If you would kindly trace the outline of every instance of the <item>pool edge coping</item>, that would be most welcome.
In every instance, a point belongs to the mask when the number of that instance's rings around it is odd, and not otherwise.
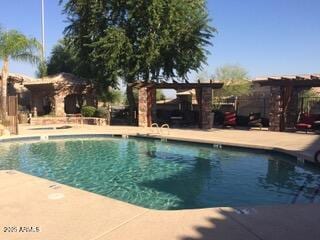
[[[163,140],[164,139],[171,141],[202,144],[205,145],[218,145],[245,149],[262,150],[270,151],[288,155],[297,159],[297,160],[304,161],[315,164],[313,156],[309,156],[303,151],[295,150],[291,150],[279,147],[272,147],[260,145],[251,144],[243,143],[238,143],[230,141],[205,140],[197,138],[183,137],[177,137],[168,135],[164,135],[148,133],[130,133],[126,134],[116,133],[68,133],[64,134],[39,134],[23,136],[16,136],[0,137],[0,143],[4,142],[23,141],[34,141],[41,140],[41,137],[45,136],[48,137],[48,140],[79,137],[119,137],[126,136],[139,138]]]

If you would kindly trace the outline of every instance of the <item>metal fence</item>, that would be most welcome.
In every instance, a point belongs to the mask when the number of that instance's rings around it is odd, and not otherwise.
[[[137,109],[134,109],[133,115],[134,115],[132,120],[130,113],[130,109],[129,106],[121,106],[123,107],[116,106],[112,106],[111,110],[110,123],[112,125],[137,125]]]

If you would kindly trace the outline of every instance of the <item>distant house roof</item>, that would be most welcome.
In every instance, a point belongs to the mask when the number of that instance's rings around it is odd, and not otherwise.
[[[258,83],[262,86],[283,86],[289,84],[293,84],[294,86],[307,87],[320,87],[320,74],[303,74],[299,75],[285,75],[277,76],[261,77],[257,78],[252,82],[254,83]]]
[[[21,74],[13,73],[9,73],[8,78],[8,82],[16,83],[20,83],[20,84],[24,82],[25,81],[32,81],[35,79],[28,76]],[[0,73],[0,78],[1,80],[2,76]]]
[[[192,90],[177,90],[177,92],[176,94],[177,98],[173,99],[160,100],[156,102],[158,103],[156,104],[160,104],[175,105],[181,103],[181,98],[178,97],[184,96],[190,96],[192,101],[193,106],[194,105],[197,105],[198,103],[196,96],[196,90],[194,89],[190,89]]]
[[[47,76],[43,78],[34,79],[30,79],[26,81],[23,82],[23,85],[27,86],[25,87],[36,85],[41,85],[56,84],[63,83],[69,85],[87,85],[88,83],[86,80],[75,76],[75,75],[68,73],[59,73],[59,74]]]

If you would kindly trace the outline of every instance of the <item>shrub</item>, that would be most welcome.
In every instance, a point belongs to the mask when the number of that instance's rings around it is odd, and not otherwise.
[[[83,117],[94,117],[96,113],[97,109],[95,107],[91,106],[83,106],[81,110],[81,113]]]
[[[109,116],[109,112],[107,108],[103,107],[99,107],[96,112],[96,117],[101,118],[108,118]]]

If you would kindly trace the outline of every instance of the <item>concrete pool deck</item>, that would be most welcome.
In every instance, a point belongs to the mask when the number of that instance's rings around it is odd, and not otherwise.
[[[225,240],[288,239],[320,239],[320,229],[318,225],[320,221],[320,204],[287,205],[241,208],[237,209],[225,207],[193,210],[161,211],[147,209],[67,186],[12,170],[2,170],[0,174],[0,240],[9,240],[13,239],[30,240],[36,239],[57,240],[120,240],[124,239],[137,240],[160,239],[198,240],[213,239]],[[171,129],[168,136],[165,130],[162,135],[168,138],[229,145],[243,146],[284,151],[300,156],[312,156],[312,153],[320,148],[320,137],[316,135],[283,133],[275,133],[260,131],[217,130],[208,131],[184,130],[175,130]],[[20,126],[20,133],[21,137],[48,135],[91,134],[121,134],[151,136],[155,136],[155,130],[131,127],[114,127],[74,126],[70,129],[58,130],[34,130],[35,126]],[[33,232],[4,232],[4,230],[15,230],[14,226],[19,231],[35,231]]]
[[[16,171],[0,171],[0,240],[43,240],[108,240],[142,240],[147,239],[165,240],[169,239],[190,240],[220,239],[233,240],[262,240],[272,239],[279,240],[288,239],[292,240],[311,239],[319,239],[320,231],[318,224],[320,220],[320,205],[316,204],[304,205],[290,205],[267,207],[256,207],[236,209],[225,207],[194,210],[164,211],[150,210],[70,187]],[[4,232],[8,228],[17,232]]]

